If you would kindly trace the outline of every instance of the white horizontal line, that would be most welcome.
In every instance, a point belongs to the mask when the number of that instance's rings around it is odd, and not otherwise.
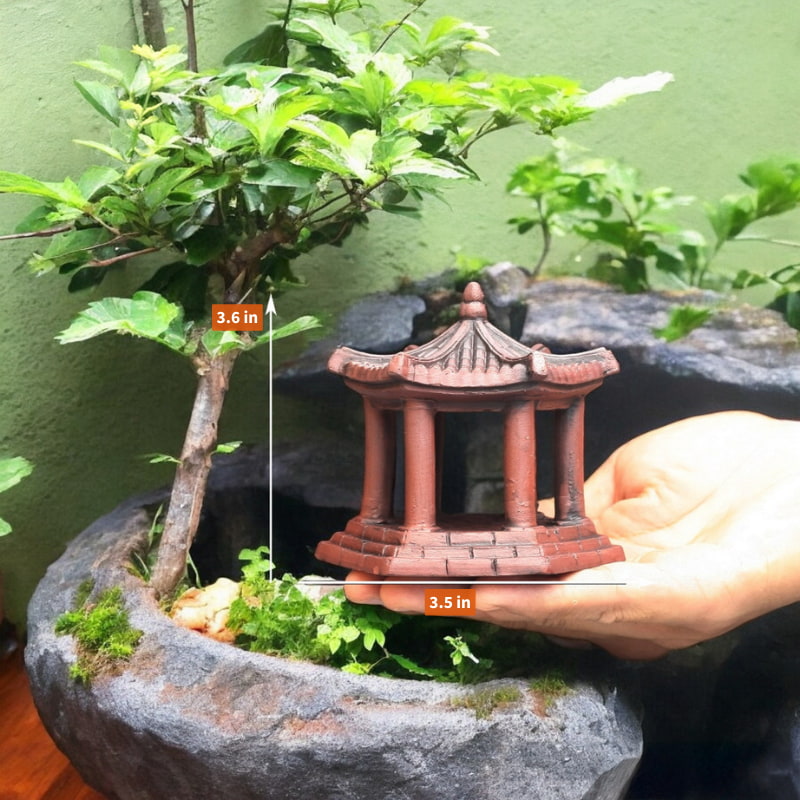
[[[549,585],[590,586],[627,586],[625,582],[582,582],[551,580],[512,580],[478,581],[459,580],[457,577],[452,579],[439,581],[431,580],[417,580],[413,581],[395,580],[351,580],[347,581],[341,580],[311,580],[303,579],[297,582],[303,585],[337,585],[341,586],[354,585],[420,585],[455,586],[462,584],[469,586],[484,585],[530,585],[534,586]]]

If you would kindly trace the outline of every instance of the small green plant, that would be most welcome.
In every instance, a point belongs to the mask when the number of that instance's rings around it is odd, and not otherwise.
[[[666,326],[653,329],[653,333],[658,337],[668,342],[675,341],[687,335],[693,330],[703,325],[714,313],[713,309],[686,304],[672,308],[669,319]]]
[[[451,706],[473,710],[477,719],[488,719],[497,709],[506,707],[521,700],[523,696],[521,690],[515,686],[503,686],[495,688],[484,688],[475,690],[468,694],[461,697],[455,698],[451,701]]]
[[[27,459],[20,457],[14,457],[10,458],[0,459],[0,492],[3,492],[13,487],[30,474],[33,470],[33,465]],[[12,531],[11,525],[5,520],[0,517],[0,536],[4,536]]]
[[[125,609],[121,589],[116,587],[105,590],[95,599],[91,600],[92,584],[87,582],[79,587],[74,609],[61,615],[56,622],[55,629],[57,634],[69,634],[74,637],[77,647],[77,659],[70,669],[71,676],[80,683],[88,684],[98,675],[109,671],[131,657],[143,633],[131,627],[128,615]]]
[[[605,248],[597,262],[587,272],[590,276],[619,285],[630,293],[650,289],[648,266],[680,276],[691,285],[701,278],[694,275],[699,250],[706,245],[700,233],[683,228],[670,219],[669,213],[692,202],[692,198],[676,196],[669,188],[644,189],[640,185],[640,172],[615,160],[587,157],[563,140],[559,140],[547,155],[527,161],[515,168],[507,187],[509,193],[530,198],[534,214],[512,218],[510,222],[523,234],[536,229],[541,232],[542,247],[533,272],[538,275],[550,251],[554,235],[575,234],[587,242],[598,243]]]
[[[349,603],[340,589],[313,601],[305,594],[295,578],[289,575],[270,582],[268,576],[272,564],[268,557],[268,548],[262,547],[241,552],[243,578],[240,596],[231,606],[228,626],[237,633],[237,644],[251,650],[330,665],[354,673],[471,683],[519,670],[519,649],[541,650],[541,638],[533,634],[506,631],[487,624],[438,618],[404,616],[380,607]]]
[[[570,692],[570,688],[563,675],[557,672],[549,671],[531,681],[530,688],[542,701],[542,710],[546,713],[557,699],[566,695]]]
[[[677,210],[694,202],[693,198],[677,195],[668,187],[643,188],[639,171],[618,161],[588,156],[562,139],[556,141],[549,154],[526,161],[515,169],[506,188],[511,194],[527,198],[531,203],[529,213],[508,220],[522,234],[539,231],[542,243],[532,273],[536,276],[544,266],[555,236],[573,235],[587,243],[601,247],[595,262],[586,270],[586,275],[620,286],[631,293],[651,289],[657,279],[670,286],[742,289],[760,285],[773,288],[771,306],[783,312],[789,324],[800,330],[800,264],[793,263],[764,274],[742,269],[733,280],[721,269],[711,270],[724,246],[734,242],[761,241],[784,247],[800,248],[800,241],[748,233],[762,219],[795,211],[800,205],[800,160],[793,158],[772,158],[750,164],[740,178],[750,190],[704,205],[712,237],[679,222]],[[669,324],[657,335],[678,338],[706,321],[712,310],[685,306],[675,310]]]

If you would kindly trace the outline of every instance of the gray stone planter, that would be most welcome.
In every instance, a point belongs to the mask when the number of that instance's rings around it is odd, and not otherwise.
[[[526,681],[515,681],[522,698],[482,720],[470,709],[454,707],[452,701],[476,690],[472,687],[349,675],[332,669],[248,653],[177,627],[159,610],[151,591],[126,568],[128,554],[143,543],[148,523],[141,505],[153,497],[125,504],[84,531],[48,571],[31,601],[26,659],[34,698],[47,730],[90,785],[112,799],[281,798],[302,797],[317,800],[507,800],[511,798],[546,800],[613,800],[623,796],[641,756],[641,726],[622,689],[606,681],[579,684],[545,714]],[[97,679],[90,688],[72,682],[67,672],[75,657],[72,638],[54,635],[54,620],[72,605],[76,586],[91,576],[98,586],[122,585],[133,625],[145,632],[135,656],[119,674]]]

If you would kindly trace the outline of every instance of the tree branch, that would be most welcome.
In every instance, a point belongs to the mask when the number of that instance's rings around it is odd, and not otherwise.
[[[418,0],[408,12],[392,27],[378,46],[375,51],[376,54],[380,52],[397,32],[400,30],[403,25],[427,0]]]
[[[73,230],[71,224],[43,230],[0,235],[0,241],[20,239],[37,238],[44,238],[51,237],[60,233],[68,232]]]
[[[82,266],[89,267],[104,267],[150,253],[157,252],[162,248],[154,247],[149,247],[139,250],[126,252],[107,259],[95,260],[89,262]]]
[[[185,16],[187,40],[188,68],[195,73],[199,71],[195,11],[195,0],[181,0]],[[200,138],[206,138],[207,132],[204,107],[198,102],[192,103],[194,119],[194,135]]]
[[[166,47],[166,36],[162,9],[160,4],[160,0],[139,0],[142,20],[142,34],[145,44],[149,44],[155,50],[160,50]]]

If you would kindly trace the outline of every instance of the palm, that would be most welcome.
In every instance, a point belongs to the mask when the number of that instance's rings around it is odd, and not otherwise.
[[[730,412],[689,419],[649,433],[621,447],[586,483],[586,506],[599,531],[623,546],[627,560],[566,575],[558,585],[484,586],[477,587],[477,616],[500,625],[530,629],[565,638],[589,640],[622,657],[648,658],[716,636],[765,612],[799,599],[800,550],[796,509],[800,486],[797,456],[800,451],[800,424],[743,412]],[[348,589],[349,597],[365,602],[381,602],[397,610],[420,611],[422,593],[411,588],[385,585],[377,595]],[[614,585],[586,586],[590,582]]]

